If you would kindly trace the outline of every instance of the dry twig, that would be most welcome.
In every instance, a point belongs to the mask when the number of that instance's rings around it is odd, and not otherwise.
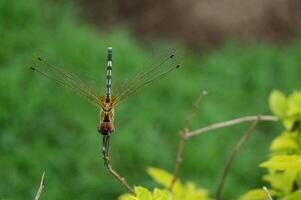
[[[44,187],[44,183],[42,182],[44,182],[44,178],[45,172],[43,172],[41,179],[40,184],[35,196],[35,200],[39,200],[39,199]]]
[[[244,133],[242,137],[235,147],[230,155],[224,168],[224,170],[223,175],[216,191],[216,200],[220,200],[221,199],[221,195],[224,184],[229,171],[233,161],[235,157],[240,150],[240,148],[244,142],[248,139],[249,136],[255,128],[257,124],[261,119],[261,117],[262,116],[258,115],[256,120],[252,123],[248,130]]]
[[[115,170],[114,171],[109,161],[108,155],[107,157],[104,153],[103,155],[104,165],[105,165],[110,173],[125,187],[130,193],[135,195],[134,189],[130,186],[129,185],[125,179],[126,178],[121,177]]]
[[[238,124],[245,122],[257,121],[258,120],[258,116],[244,116],[246,117],[242,117],[227,121],[213,124],[209,126],[192,131],[188,133],[187,133],[186,137],[189,138],[195,136],[197,136],[209,131],[226,127]],[[277,117],[269,115],[261,115],[260,117],[260,121],[277,121],[278,119]]]
[[[176,159],[174,172],[172,181],[169,189],[172,190],[173,187],[178,177],[179,170],[180,168],[180,164],[182,160],[183,148],[188,133],[189,127],[190,122],[194,116],[196,112],[203,97],[207,95],[207,91],[202,91],[202,92],[194,103],[193,103],[191,112],[187,115],[184,125],[184,126],[180,134],[180,139],[178,147],[177,157]]]

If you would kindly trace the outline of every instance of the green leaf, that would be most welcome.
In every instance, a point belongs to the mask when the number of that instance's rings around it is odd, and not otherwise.
[[[284,118],[286,116],[287,106],[287,100],[285,96],[282,92],[278,90],[274,90],[270,95],[269,100],[269,105],[272,112],[274,114],[280,118]]]
[[[284,119],[283,120],[283,124],[286,129],[287,130],[291,130],[293,126],[297,119],[297,118],[293,116],[294,117],[287,117]]]
[[[197,188],[193,182],[189,182],[184,185],[178,180],[177,180],[174,185],[174,186],[172,190],[173,199],[176,200],[209,200],[208,194],[207,190],[201,188]],[[162,184],[164,187],[169,188],[173,177],[173,175],[163,170],[157,168],[153,168],[151,167],[147,169],[148,174],[158,183]]]
[[[184,191],[181,197],[180,197],[177,199],[184,200],[208,200],[209,198],[208,191],[204,189],[200,188],[197,188],[193,182],[188,182],[185,184]]]
[[[136,196],[139,200],[152,200],[152,193],[147,189],[143,187],[139,186],[138,186],[134,188]]]
[[[158,168],[149,167],[148,169],[147,167],[147,173],[158,183],[162,185],[166,188],[169,188],[171,184],[173,177],[173,175],[166,171]],[[181,193],[182,193],[183,187],[182,183],[178,180],[174,184],[172,192],[176,194]]]
[[[136,196],[135,196],[131,194],[125,194],[118,197],[118,200],[172,200],[172,196],[170,192],[169,191],[164,189],[162,190],[155,188],[153,192],[152,192],[145,188],[140,186],[134,188]]]
[[[283,123],[287,130],[291,130],[291,129],[297,121],[301,121],[301,92],[295,91],[293,94],[288,97],[287,105],[287,109],[286,116],[283,120]]]
[[[293,134],[288,133],[284,132],[284,133],[280,135],[281,136],[275,138],[272,142],[271,147],[270,145],[270,150],[275,151],[288,151],[297,150],[299,146],[295,139]]]
[[[284,195],[290,194],[292,190],[294,182],[297,176],[298,172],[296,171],[286,170],[288,171],[280,172],[275,172],[277,171],[271,172],[263,177],[264,180],[270,182],[271,186],[276,189],[278,190]]]
[[[262,189],[254,189],[252,190],[251,190],[246,193],[239,198],[239,200],[267,200],[267,197],[265,191]],[[272,190],[269,190],[270,194],[273,196],[274,196],[276,192]]]
[[[118,200],[140,200],[138,199],[134,196],[130,194],[124,194],[120,196],[119,195]]]
[[[300,189],[295,192],[289,195],[282,199],[285,200],[300,200],[301,198],[301,189]]]
[[[288,110],[287,112],[289,116],[296,116],[301,117],[301,92],[296,91],[291,95],[289,96],[288,101]]]
[[[292,170],[301,171],[301,156],[295,155],[279,155],[273,157],[269,160],[260,164],[260,167],[269,168],[267,169],[274,170]]]
[[[153,199],[156,200],[172,200],[172,196],[170,192],[167,190],[162,190],[155,188],[153,192]]]
[[[172,181],[173,176],[169,173],[164,170],[157,168],[149,167],[148,169],[147,167],[147,172],[156,182],[161,184],[165,187],[168,188],[170,185]]]

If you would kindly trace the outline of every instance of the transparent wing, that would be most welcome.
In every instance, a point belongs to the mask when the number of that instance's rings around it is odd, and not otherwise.
[[[145,86],[150,84],[159,79],[163,77],[170,72],[180,67],[180,64],[177,63],[176,55],[175,54],[171,54],[167,56],[163,58],[162,58],[160,62],[152,67],[135,75],[133,78],[128,80],[123,83],[121,87],[117,89],[117,91],[114,96],[115,96],[115,105],[118,104],[130,96],[138,91]]]
[[[100,107],[99,103],[99,99],[100,97],[96,90],[92,87],[85,83],[84,81],[74,74],[69,72],[65,71],[62,69],[53,65],[44,59],[40,57],[37,58],[37,59],[30,67],[33,71],[38,73],[57,83],[61,86],[70,90],[74,93],[82,97],[87,100],[94,105],[98,107]]]

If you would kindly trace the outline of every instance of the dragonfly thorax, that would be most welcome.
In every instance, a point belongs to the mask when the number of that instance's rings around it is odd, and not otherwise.
[[[102,111],[106,113],[113,111],[112,110],[112,105],[109,103],[105,103],[102,107]]]
[[[98,128],[98,132],[102,134],[103,135],[109,135],[114,132],[114,127],[113,123],[114,119],[114,108],[113,108],[111,103],[104,102],[101,107],[100,114],[100,122]]]
[[[98,132],[102,134],[103,135],[109,135],[114,132],[114,127],[113,123],[114,119],[114,111],[111,107],[106,110],[104,110],[104,109],[100,111],[100,122],[98,128]]]

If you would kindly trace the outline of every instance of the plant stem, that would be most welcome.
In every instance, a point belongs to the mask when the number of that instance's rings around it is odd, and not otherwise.
[[[190,122],[194,116],[196,112],[203,97],[207,95],[207,91],[202,91],[202,92],[194,103],[193,102],[192,108],[189,114],[188,114],[184,123],[184,126],[180,134],[180,139],[178,147],[177,156],[175,164],[175,170],[174,168],[173,178],[169,188],[171,191],[178,177],[180,166],[182,161],[182,157],[184,144],[186,140],[189,126]]]
[[[228,174],[233,161],[238,152],[239,152],[242,145],[248,138],[257,125],[257,123],[261,120],[261,116],[259,115],[258,115],[256,120],[252,123],[248,130],[244,133],[242,137],[235,147],[230,155],[224,168],[224,170],[223,175],[216,191],[216,200],[220,200],[222,191],[226,178]]]
[[[258,120],[258,116],[256,115],[254,116],[246,116],[238,118],[231,120],[213,124],[209,126],[192,131],[188,132],[186,136],[188,138],[200,135],[204,133],[208,132],[212,130],[218,129],[226,127],[231,126],[242,123],[247,122],[253,121],[257,121]],[[260,117],[260,121],[278,121],[278,118],[274,116],[268,115],[261,115]]]
[[[109,161],[109,157],[105,154],[103,154],[103,156],[104,164],[110,173],[125,187],[129,192],[130,193],[135,195],[134,189],[129,185],[125,179],[126,178],[121,177],[112,167]]]

